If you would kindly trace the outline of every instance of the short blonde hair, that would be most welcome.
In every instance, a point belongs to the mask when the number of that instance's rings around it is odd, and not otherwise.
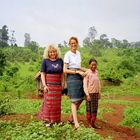
[[[49,51],[53,49],[56,50],[57,56],[55,57],[60,58],[60,50],[58,46],[54,44],[50,44],[45,48],[43,56],[44,59],[48,59],[49,57]]]

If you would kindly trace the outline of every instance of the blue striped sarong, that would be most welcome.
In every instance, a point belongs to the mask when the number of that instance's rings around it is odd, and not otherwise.
[[[71,102],[75,102],[80,101],[84,99],[84,94],[85,96],[83,88],[83,77],[81,75],[77,74],[68,74],[67,77],[67,81],[68,95],[70,98]]]

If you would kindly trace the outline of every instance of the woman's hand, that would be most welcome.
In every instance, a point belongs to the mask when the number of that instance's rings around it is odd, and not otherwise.
[[[86,99],[87,97],[87,101],[91,101],[91,99],[89,95],[87,95]]]
[[[45,84],[44,88],[44,92],[48,92],[48,88]]]
[[[65,86],[65,84],[63,83],[61,84],[62,90],[63,90]]]

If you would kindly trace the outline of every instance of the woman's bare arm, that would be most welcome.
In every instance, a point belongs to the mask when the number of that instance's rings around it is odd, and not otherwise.
[[[76,69],[75,71],[73,70],[68,69],[68,64],[64,63],[63,70],[64,73],[67,74],[76,74]]]

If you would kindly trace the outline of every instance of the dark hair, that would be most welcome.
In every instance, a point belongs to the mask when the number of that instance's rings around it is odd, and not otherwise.
[[[96,62],[97,65],[97,60],[93,58],[92,57],[89,61],[89,66],[92,62]]]
[[[77,37],[70,37],[69,42],[70,45],[71,40],[75,40],[78,45],[79,43]]]

